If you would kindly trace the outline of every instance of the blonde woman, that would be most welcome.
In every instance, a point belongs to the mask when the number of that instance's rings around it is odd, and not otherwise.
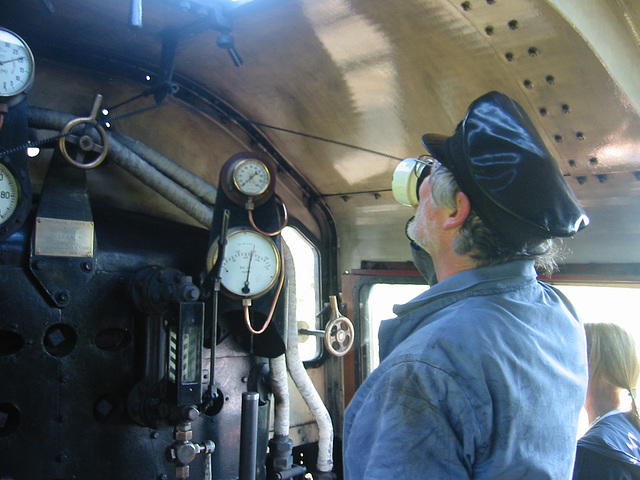
[[[635,388],[640,372],[640,366],[633,337],[618,325],[608,323],[586,324],[589,371],[589,384],[585,406],[591,426],[585,435],[579,438],[573,480],[613,480],[640,479],[640,420],[635,398]]]

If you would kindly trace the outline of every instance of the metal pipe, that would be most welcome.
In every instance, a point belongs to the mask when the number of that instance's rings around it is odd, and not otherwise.
[[[275,400],[274,436],[280,436],[288,438],[289,432],[290,400],[288,386],[287,369],[285,355],[270,359],[270,373],[272,388]]]
[[[286,275],[289,280],[288,301],[288,324],[286,361],[289,372],[299,391],[316,420],[319,429],[318,456],[316,468],[318,472],[326,473],[333,471],[333,428],[332,421],[327,409],[305,369],[298,350],[298,334],[296,310],[295,273],[292,255],[288,247],[284,243],[283,248],[285,260]]]
[[[142,28],[143,24],[142,21],[143,13],[142,0],[131,0],[130,17],[130,26],[134,28]]]
[[[113,161],[160,194],[169,200],[175,205],[191,216],[204,226],[210,228],[213,217],[213,210],[205,205],[198,199],[185,189],[149,165],[145,161],[112,138],[110,142],[110,151],[114,154]]]
[[[212,185],[178,164],[174,161],[151,148],[144,143],[121,134],[111,133],[113,137],[143,159],[168,177],[175,181],[195,195],[199,197],[209,204],[214,205],[217,193],[217,189]]]
[[[207,228],[211,228],[213,209],[205,205],[191,193],[155,168],[116,140],[109,133],[110,145],[108,158],[157,192]],[[67,123],[77,117],[72,115],[48,109],[29,107],[29,125],[34,128],[40,128],[61,131]]]
[[[243,392],[242,397],[241,429],[240,434],[239,478],[239,480],[255,480],[256,476],[257,456],[258,415],[258,408],[259,394],[255,392]]]
[[[304,467],[295,465],[286,471],[282,472],[278,472],[275,474],[276,480],[287,480],[299,476],[304,475],[308,470]]]

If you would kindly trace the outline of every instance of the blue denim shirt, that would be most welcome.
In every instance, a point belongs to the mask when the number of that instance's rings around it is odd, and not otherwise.
[[[446,279],[405,305],[395,307],[397,318],[384,321],[380,329],[380,364],[357,391],[345,414],[343,454],[345,480],[434,479],[570,479],[573,465],[579,413],[585,399],[587,382],[586,342],[583,328],[554,290],[537,281],[533,261],[515,261],[507,264],[470,270]]]

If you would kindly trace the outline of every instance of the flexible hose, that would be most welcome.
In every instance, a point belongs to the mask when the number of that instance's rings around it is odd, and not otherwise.
[[[270,373],[272,389],[274,395],[275,401],[274,435],[289,438],[289,432],[290,400],[289,395],[287,369],[285,355],[270,359]]]
[[[298,350],[298,330],[296,310],[295,270],[293,266],[293,259],[290,251],[286,244],[283,244],[286,273],[289,282],[288,297],[288,324],[286,362],[289,372],[295,384],[317,422],[319,433],[317,471],[322,473],[331,472],[333,468],[333,427],[330,415],[305,369]]]
[[[214,205],[216,199],[217,189],[213,186],[199,177],[167,157],[154,150],[142,142],[123,135],[111,132],[111,136],[158,170],[162,173],[176,182],[209,204]]]
[[[210,229],[213,216],[213,210],[204,204],[191,193],[184,188],[149,164],[139,156],[114,139],[113,135],[109,134],[109,159],[150,187],[204,226]],[[48,109],[30,107],[28,112],[29,126],[36,128],[61,131],[68,122],[78,117],[72,115]]]

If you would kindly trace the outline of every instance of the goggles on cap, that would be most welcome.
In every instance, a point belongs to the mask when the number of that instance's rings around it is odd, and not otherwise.
[[[408,158],[401,161],[397,166],[394,171],[392,179],[392,192],[396,201],[407,206],[417,207],[419,202],[419,196],[418,192],[421,185],[425,178],[430,175],[435,159],[428,155],[423,155],[417,158]]]

